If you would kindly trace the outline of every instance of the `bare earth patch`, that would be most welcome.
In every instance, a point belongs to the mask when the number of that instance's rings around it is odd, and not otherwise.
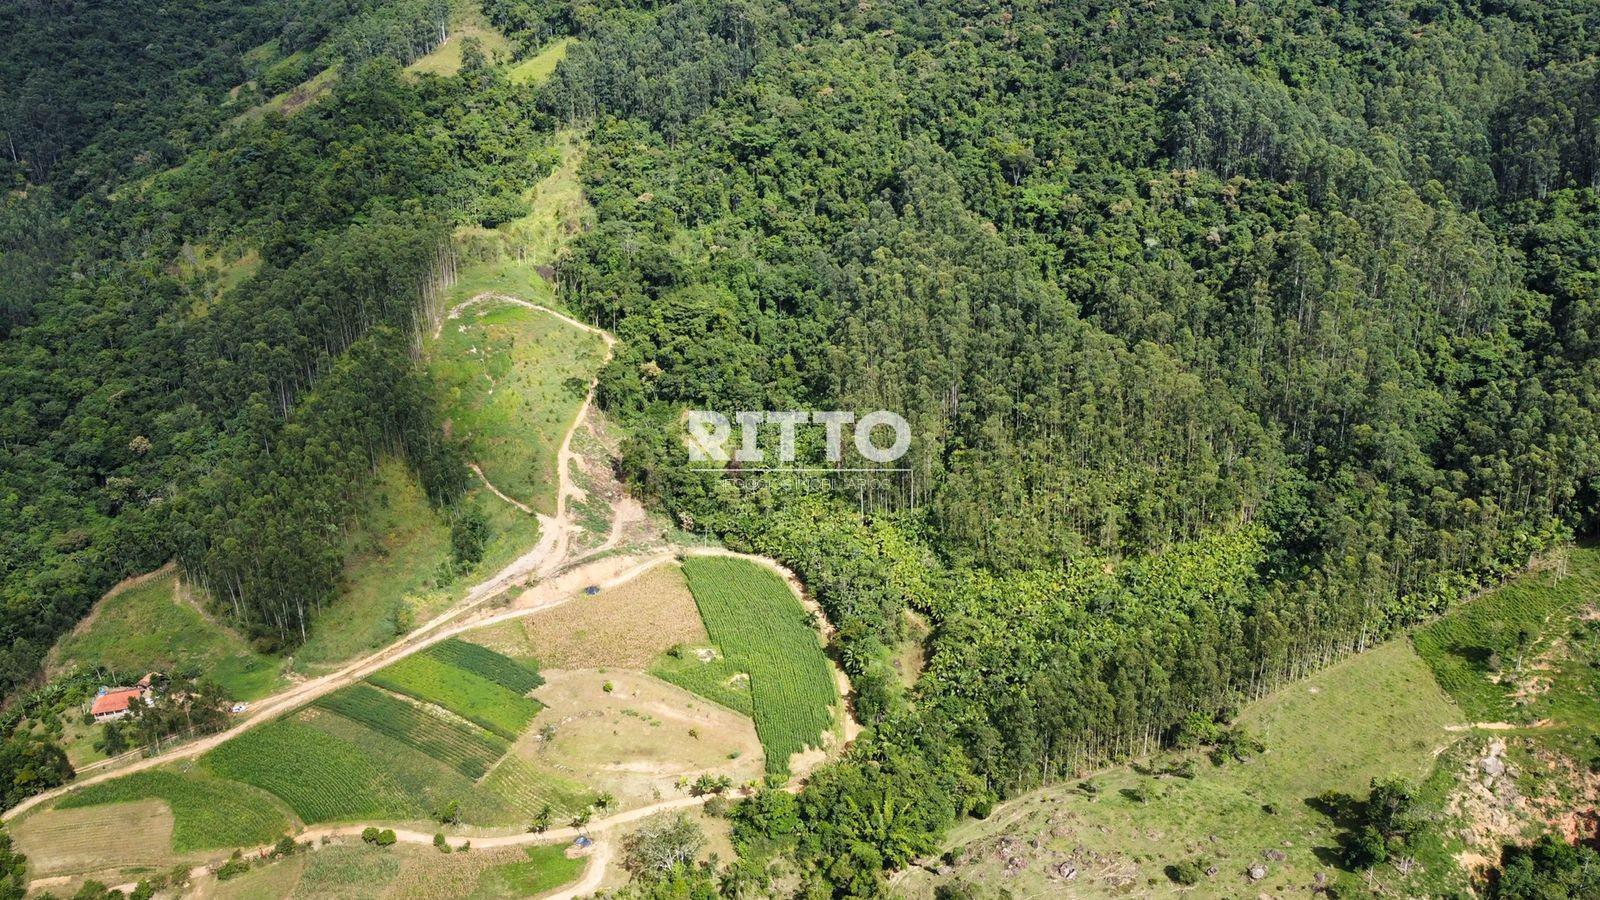
[[[752,720],[640,672],[587,670],[545,672],[548,682],[533,695],[547,706],[532,723],[534,735],[553,725],[554,735],[537,749],[542,760],[559,761],[565,773],[597,790],[613,792],[621,809],[643,805],[678,794],[680,779],[693,780],[703,774],[726,775],[737,785],[762,777],[763,756]]]

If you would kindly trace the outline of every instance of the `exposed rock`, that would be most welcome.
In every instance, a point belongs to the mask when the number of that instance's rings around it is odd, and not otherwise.
[[[1247,875],[1252,882],[1259,881],[1267,877],[1268,873],[1267,867],[1260,863],[1255,863],[1250,866],[1247,871]]]
[[[1493,755],[1482,758],[1479,762],[1479,768],[1486,775],[1492,777],[1498,777],[1504,774],[1506,769],[1504,762],[1498,756]]]
[[[1287,857],[1285,853],[1281,850],[1275,849],[1269,849],[1263,853],[1264,858],[1273,861],[1285,861]]]

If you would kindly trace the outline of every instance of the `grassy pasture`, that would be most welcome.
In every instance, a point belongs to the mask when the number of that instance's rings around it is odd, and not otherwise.
[[[551,42],[534,54],[517,63],[508,71],[508,79],[515,84],[539,84],[548,78],[562,59],[564,59],[573,41],[571,37],[561,37]]]
[[[478,3],[469,1],[457,4],[446,42],[428,54],[415,60],[407,67],[408,71],[446,76],[455,74],[462,67],[465,41],[476,40],[488,60],[510,56],[510,43],[505,36],[487,22]]]
[[[165,803],[172,815],[172,851],[179,852],[246,846],[269,842],[286,831],[291,824],[280,806],[270,796],[246,787],[205,777],[198,773],[184,773],[167,769],[156,769],[138,772],[116,779],[91,785],[67,795],[54,806],[58,810],[77,809],[129,803],[154,799]]]
[[[1536,672],[1535,666],[1564,665],[1563,646],[1582,639],[1572,633],[1572,621],[1591,608],[1600,607],[1600,546],[1570,549],[1564,567],[1553,566],[1511,582],[1415,631],[1412,641],[1438,681],[1473,721],[1525,724],[1545,718],[1561,718],[1560,724],[1600,727],[1600,711],[1582,688],[1593,680],[1583,670],[1568,672],[1568,677],[1547,678],[1556,688],[1528,702],[1518,697],[1518,687]]]
[[[388,760],[371,758],[349,743],[298,719],[281,719],[251,729],[202,756],[202,765],[217,775],[261,788],[280,798],[306,823],[352,820],[400,820],[416,818],[425,812],[390,772]]]
[[[483,872],[471,896],[474,900],[496,898],[519,898],[534,897],[575,880],[580,876],[587,861],[581,858],[566,858],[564,844],[525,848],[526,860],[498,865]]]
[[[357,684],[318,699],[316,705],[397,741],[442,763],[472,780],[481,777],[505,751],[510,744],[497,735],[429,713],[424,708],[364,684]]]
[[[369,676],[368,681],[380,687],[428,703],[433,703],[507,740],[514,740],[540,710],[539,703],[502,684],[452,665],[426,651],[402,659]]]
[[[689,557],[684,563],[684,573],[710,636],[734,669],[748,673],[755,724],[765,753],[768,773],[787,774],[790,755],[818,745],[822,733],[831,726],[838,695],[827,658],[806,613],[783,580],[765,567],[740,559],[721,557]]]
[[[605,349],[600,339],[542,312],[515,305],[490,302],[466,309],[459,318],[446,320],[430,354],[429,369],[452,432],[465,440],[487,479],[503,492],[547,515],[555,512],[557,485],[555,466],[561,441],[583,401],[589,379],[599,367]]]
[[[1371,778],[1394,774],[1422,782],[1459,735],[1444,729],[1462,716],[1404,638],[1343,661],[1252,704],[1241,713],[1240,723],[1261,736],[1268,750],[1250,761],[1216,767],[1201,757],[1195,779],[1153,774],[1182,757],[1170,753],[1142,765],[1113,767],[1081,781],[1037,791],[998,806],[986,820],[961,823],[946,840],[957,870],[946,878],[916,869],[899,885],[906,897],[929,898],[937,885],[953,881],[983,890],[999,885],[1019,896],[1046,896],[1068,889],[1053,867],[1069,861],[1080,869],[1070,894],[1082,897],[1160,895],[1179,891],[1165,876],[1164,867],[1192,859],[1207,860],[1219,870],[1183,894],[1196,897],[1289,896],[1301,894],[1319,871],[1355,889],[1359,879],[1332,866],[1337,827],[1305,801],[1329,789],[1365,796]],[[1244,870],[1258,860],[1268,865],[1268,878],[1252,886]],[[1025,862],[1015,874],[1006,872],[1006,859],[1016,855]],[[1284,860],[1266,859],[1267,851],[1283,853]],[[1094,786],[1093,795],[1079,787],[1085,782]]]
[[[107,596],[78,628],[62,638],[50,656],[49,668],[57,672],[75,665],[105,665],[131,681],[150,670],[168,672],[191,665],[219,683],[232,698],[251,699],[268,694],[279,684],[278,663],[270,657],[253,652],[242,637],[200,611],[201,599],[193,585],[180,585],[177,574],[167,574]]]

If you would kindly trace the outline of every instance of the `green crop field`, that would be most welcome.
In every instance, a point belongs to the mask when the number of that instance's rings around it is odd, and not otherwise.
[[[518,694],[526,694],[545,683],[536,669],[488,648],[454,638],[450,638],[427,649],[426,654],[440,661],[495,682]]]
[[[357,684],[320,698],[315,705],[338,714],[421,752],[472,779],[480,778],[510,746],[505,739],[467,724],[448,720],[439,715],[432,714],[415,704],[398,698],[365,684]]]
[[[217,775],[259,787],[281,798],[306,823],[368,819],[411,819],[425,812],[390,773],[388,760],[366,756],[354,746],[308,724],[293,720],[279,720],[251,729],[202,756],[202,765]]]
[[[581,858],[567,858],[563,844],[526,848],[527,860],[492,867],[483,873],[473,894],[474,899],[534,897],[577,879],[583,870],[586,861]]]
[[[518,819],[512,806],[448,764],[393,738],[339,715],[322,710],[313,709],[300,712],[298,720],[335,738],[364,758],[379,762],[389,780],[403,792],[413,807],[431,813],[451,802],[457,803],[464,822],[474,825],[503,825]]]
[[[73,665],[104,665],[132,680],[149,671],[169,672],[182,665],[195,665],[235,699],[253,699],[270,693],[278,682],[278,662],[252,650],[241,636],[210,618],[197,608],[203,601],[193,586],[179,584],[177,574],[168,574],[105,597],[82,627],[62,638],[51,657],[51,668],[58,671]]]
[[[818,744],[821,734],[830,727],[838,696],[826,656],[805,612],[782,579],[768,569],[744,560],[721,557],[690,557],[682,567],[710,637],[733,669],[749,673],[753,717],[766,757],[768,773],[787,774],[790,755]],[[708,694],[708,699],[725,702]]]
[[[92,785],[67,795],[55,805],[57,809],[71,809],[151,799],[157,799],[167,804],[174,818],[172,845],[175,852],[249,846],[270,842],[288,830],[290,822],[280,806],[268,795],[248,787],[166,769],[154,769],[135,773],[113,780]]]
[[[542,708],[538,701],[528,698],[498,682],[458,667],[426,652],[421,652],[405,658],[374,673],[367,680],[379,687],[423,701],[436,704],[508,740],[513,740]]]

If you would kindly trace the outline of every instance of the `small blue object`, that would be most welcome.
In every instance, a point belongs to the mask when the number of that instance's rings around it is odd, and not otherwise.
[[[592,840],[586,836],[579,835],[574,842],[575,846],[582,848],[586,848],[592,845]]]
[[[600,590],[599,586],[595,585],[590,585],[584,589],[584,594],[591,596],[598,594]]]

